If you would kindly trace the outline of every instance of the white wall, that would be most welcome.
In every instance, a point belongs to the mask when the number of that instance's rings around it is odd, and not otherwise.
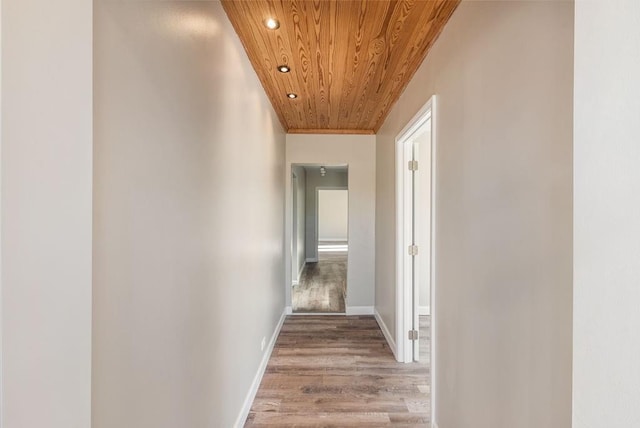
[[[573,68],[573,4],[569,2],[497,2],[463,1],[377,135],[376,307],[392,333],[395,329],[395,258],[394,254],[395,212],[394,137],[433,94],[438,94],[436,204],[436,300],[432,304],[436,320],[435,417],[440,428],[565,428],[571,425],[572,224],[572,98]]]
[[[92,178],[92,2],[88,0],[2,0],[2,37],[2,130],[1,201],[2,309],[2,427],[90,427],[91,407],[91,276]]]
[[[325,177],[321,176],[319,166],[305,166],[307,179],[306,196],[306,255],[308,260],[318,261],[318,242],[319,238],[318,227],[318,221],[317,192],[319,188],[337,188],[348,189],[348,169],[327,167]]]
[[[326,190],[319,189],[318,194],[318,231],[319,241],[347,241],[348,237],[348,190]]]
[[[95,171],[93,409],[93,428],[231,427],[236,420],[263,355],[260,344],[263,337],[268,341],[284,309],[284,190],[283,186],[285,137],[268,100],[219,2],[116,2],[96,1],[95,26]]]
[[[348,165],[349,183],[349,251],[347,282],[347,312],[350,307],[374,306],[374,285],[375,277],[372,267],[375,261],[374,243],[375,244],[375,136],[369,135],[310,135],[288,134],[287,139],[285,180],[287,196],[286,239],[287,244],[291,239],[291,186],[290,173],[292,164]],[[291,291],[289,286],[285,287],[287,305],[291,304]],[[290,272],[291,257],[287,257],[285,271]],[[290,278],[286,278],[285,284],[291,284]],[[307,178],[308,184],[312,174],[308,173]],[[306,257],[310,257],[308,250]]]
[[[640,171],[640,50],[640,3],[635,0],[592,0],[576,2],[575,64],[574,219],[574,353],[573,358],[574,428],[608,427],[623,428],[640,426],[640,337],[638,330],[640,323]]]

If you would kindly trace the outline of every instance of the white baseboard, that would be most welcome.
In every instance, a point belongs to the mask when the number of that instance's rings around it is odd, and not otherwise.
[[[430,306],[419,306],[419,315],[431,315]]]
[[[251,407],[257,393],[264,374],[266,369],[276,341],[285,320],[289,307],[284,310],[265,351],[262,359],[242,407],[239,415],[234,425],[234,428],[239,428],[243,427],[250,412]]]
[[[302,277],[303,273],[306,268],[306,260],[301,267],[299,267],[298,273],[298,277],[296,283],[299,284]]]
[[[374,307],[372,306],[348,306],[346,309],[346,315],[374,315]]]
[[[377,310],[375,310],[375,318],[378,323],[383,334],[396,360],[398,360],[397,355],[396,344],[393,337],[390,333],[388,328],[384,322],[381,316]]]
[[[298,275],[297,279],[293,279],[292,282],[292,286],[295,286],[300,284],[300,282],[303,272],[306,267],[306,261],[305,261],[302,266],[298,268]]]
[[[347,315],[345,313],[333,312],[332,313],[326,312],[294,312],[290,315],[295,316],[343,316]]]
[[[312,312],[293,312],[292,307],[293,306],[287,306],[285,309],[285,313],[288,315],[298,316],[303,315],[321,316],[328,315],[340,315],[344,316],[346,314],[344,313],[340,313]]]
[[[359,315],[374,315],[374,306],[351,306],[346,308],[346,313],[337,313],[315,312],[302,313],[300,312],[293,312],[292,307],[288,305],[285,309],[286,315],[312,315],[316,316],[329,315],[350,315],[354,316]]]
[[[318,258],[316,257],[314,258],[307,258],[305,262],[306,263],[316,263],[318,262]]]

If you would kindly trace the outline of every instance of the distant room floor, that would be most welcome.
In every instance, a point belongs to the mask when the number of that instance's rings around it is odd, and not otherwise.
[[[315,263],[307,263],[301,276],[299,284],[292,288],[292,307],[294,312],[339,313],[345,313],[346,309],[345,301],[346,295],[347,261],[348,256],[347,245],[343,243],[322,242],[319,246],[319,261]]]

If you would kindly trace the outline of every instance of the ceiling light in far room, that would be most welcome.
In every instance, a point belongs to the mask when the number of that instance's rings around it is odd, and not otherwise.
[[[323,166],[321,166],[320,169],[320,174],[323,178],[326,174],[326,168]]]
[[[279,21],[273,18],[268,18],[264,20],[264,24],[268,29],[273,30],[277,29],[281,26],[280,25]]]
[[[297,94],[293,93],[289,93],[288,92],[287,97],[291,99],[296,99],[298,97]]]
[[[286,65],[279,65],[277,68],[278,71],[282,73],[286,73],[290,72],[290,67]]]

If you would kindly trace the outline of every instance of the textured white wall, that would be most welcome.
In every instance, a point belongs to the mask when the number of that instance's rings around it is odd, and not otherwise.
[[[433,94],[438,94],[436,205],[436,300],[432,304],[436,319],[435,417],[440,428],[567,428],[571,423],[572,261],[572,124],[573,52],[573,2],[546,2],[466,1],[461,4],[377,135],[376,286],[376,307],[391,331],[395,332],[395,254],[395,210],[394,137]]]
[[[287,134],[286,184],[287,200],[285,239],[287,243],[291,241],[291,187],[290,172],[292,164],[348,165],[349,205],[349,251],[347,282],[347,307],[362,306],[374,306],[374,284],[375,280],[373,266],[375,262],[375,174],[375,135],[311,135]],[[290,286],[285,287],[287,305],[291,303]],[[287,256],[285,272],[290,270],[291,257]],[[307,172],[307,190],[312,179],[312,174]],[[291,284],[290,277],[284,283]],[[310,257],[308,250],[306,257]]]
[[[2,299],[2,426],[64,428],[90,426],[91,405],[91,268],[92,188],[92,0],[3,0],[1,20],[2,36],[2,166],[1,211]]]
[[[284,239],[284,133],[237,37],[219,2],[116,2],[96,1],[95,26],[95,169],[93,411],[93,428],[232,427],[237,417],[263,355],[260,346],[263,337],[269,340],[284,308]]]
[[[319,241],[347,241],[348,235],[348,190],[325,190],[319,189],[318,194],[318,217]]]
[[[640,335],[638,331],[640,323],[640,80],[640,3],[635,0],[578,0],[576,4],[575,62],[574,223],[574,397],[574,428],[592,428],[598,427],[623,428],[640,426]]]

